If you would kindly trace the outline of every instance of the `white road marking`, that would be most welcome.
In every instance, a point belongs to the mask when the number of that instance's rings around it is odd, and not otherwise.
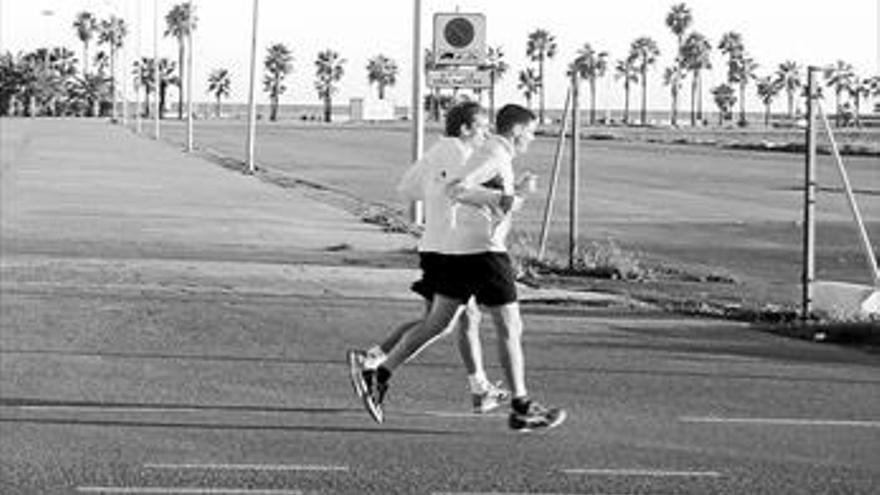
[[[837,420],[815,419],[777,418],[739,418],[684,416],[679,418],[680,422],[693,423],[718,423],[741,424],[769,425],[786,426],[820,426],[853,427],[880,428],[880,421],[862,420]]]
[[[577,495],[579,494],[569,492],[563,493],[533,492],[432,492],[431,495]],[[591,492],[590,495],[627,495],[625,494],[604,494]]]
[[[482,413],[468,412],[446,411],[413,411],[408,414],[423,414],[429,416],[447,418],[492,418],[507,417],[507,413]]]
[[[197,487],[126,487],[104,486],[83,486],[76,489],[77,493],[106,494],[144,494],[163,495],[170,494],[193,495],[301,495],[304,493],[300,490],[266,489],[228,488],[210,487],[201,488]]]
[[[561,471],[566,474],[589,475],[614,476],[653,477],[721,477],[722,473],[715,471],[677,471],[644,469],[586,469],[565,469]]]
[[[347,471],[350,469],[346,466],[322,465],[273,465],[251,464],[202,464],[188,463],[182,464],[160,463],[144,464],[144,468],[162,470],[237,470],[242,471],[246,470],[251,471]]]
[[[120,413],[195,413],[204,412],[204,410],[193,408],[132,407],[110,407],[98,405],[90,406],[49,405],[45,406],[17,406],[21,411],[57,411],[61,410],[74,411],[98,411]]]

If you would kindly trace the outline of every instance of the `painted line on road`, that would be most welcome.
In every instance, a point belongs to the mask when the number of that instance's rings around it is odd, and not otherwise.
[[[648,477],[708,477],[717,478],[722,476],[722,473],[715,471],[677,471],[665,470],[643,469],[595,469],[585,468],[583,469],[566,469],[562,470],[563,473],[573,475],[590,475],[613,476]]]
[[[335,471],[347,471],[350,469],[346,466],[322,465],[282,465],[240,464],[204,464],[186,463],[182,464],[160,463],[150,463],[143,466],[148,469],[165,470],[214,470],[247,471],[320,471],[324,472]]]
[[[449,418],[502,418],[507,417],[507,413],[482,413],[470,412],[448,411],[429,411],[413,411],[407,412],[407,414],[416,415],[425,415],[434,417]]]
[[[679,418],[680,422],[691,423],[739,424],[765,425],[772,426],[819,426],[880,428],[880,421],[862,420],[838,420],[816,419],[778,418],[736,418],[714,417],[684,416]]]
[[[266,489],[229,488],[209,487],[202,488],[198,487],[134,487],[128,486],[124,487],[120,486],[82,486],[75,489],[78,493],[101,494],[141,494],[166,495],[170,494],[191,495],[303,495],[302,490]]]
[[[204,412],[204,410],[195,408],[161,407],[109,407],[100,405],[82,406],[60,405],[47,405],[45,406],[16,406],[19,410],[26,411],[80,411],[95,411],[121,413],[186,413],[190,414]]]

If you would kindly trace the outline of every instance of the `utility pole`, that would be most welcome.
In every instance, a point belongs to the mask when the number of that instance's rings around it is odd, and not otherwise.
[[[246,149],[246,173],[251,174],[255,173],[254,154],[255,128],[256,114],[255,102],[256,90],[255,83],[256,61],[257,38],[258,18],[258,6],[259,0],[253,0],[252,29],[252,34],[250,60],[250,73],[249,77],[250,81],[248,105],[248,129]]]
[[[579,160],[580,132],[579,77],[578,71],[573,66],[571,83],[572,113],[571,121],[572,125],[571,157],[569,203],[569,268],[573,270],[576,260],[578,236],[578,224],[579,220],[578,216],[579,176],[578,178]]]
[[[411,110],[412,128],[411,159],[413,163],[421,159],[423,153],[424,139],[424,121],[422,103],[423,99],[422,74],[424,63],[421,42],[421,0],[414,0],[413,21],[412,64],[412,93]],[[414,223],[421,224],[423,219],[422,205],[420,201],[414,201],[410,207],[411,218]]]
[[[805,133],[806,152],[804,188],[803,252],[802,287],[802,304],[801,318],[805,323],[812,313],[813,285],[815,278],[815,219],[816,185],[815,173],[816,169],[816,140],[815,117],[816,79],[819,68],[811,65],[807,70],[808,80],[806,100],[806,115],[807,125]]]
[[[188,3],[187,24],[187,37],[188,41],[187,66],[187,115],[186,138],[186,151],[190,153],[193,149],[193,119],[192,96],[193,60],[193,27],[194,5],[192,0]]]
[[[154,139],[160,140],[160,119],[159,121],[161,84],[160,77],[158,50],[158,27],[159,23],[158,4],[158,0],[154,0],[153,5],[154,9],[153,16],[153,50],[154,90],[155,96],[154,101]]]

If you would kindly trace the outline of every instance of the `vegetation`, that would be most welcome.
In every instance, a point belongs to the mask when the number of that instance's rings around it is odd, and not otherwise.
[[[319,53],[315,62],[316,68],[316,75],[315,88],[324,105],[324,122],[331,122],[332,118],[332,96],[337,90],[335,84],[341,79],[344,74],[344,70],[343,66],[346,60],[341,58],[337,52],[327,49]]]
[[[196,28],[197,19],[191,2],[184,2],[173,6],[171,10],[165,15],[166,27],[165,36],[172,36],[176,38],[178,43],[178,66],[180,70],[177,80],[180,91],[178,91],[178,118],[183,119],[184,99],[184,95],[182,87],[186,70],[192,70],[185,65],[186,55],[186,42],[190,37],[191,32]]]
[[[215,116],[219,118],[222,114],[222,98],[229,96],[231,85],[231,78],[228,70],[224,68],[220,68],[212,71],[208,79],[208,93],[212,94],[216,99]]]
[[[596,124],[596,80],[604,76],[607,68],[607,62],[608,52],[603,51],[599,52],[595,51],[589,43],[585,43],[581,49],[577,52],[578,54],[573,64],[573,68],[577,73],[579,77],[588,80],[590,91],[590,117],[589,121],[591,125]]]
[[[289,48],[285,45],[281,43],[277,43],[268,48],[266,57],[264,61],[265,74],[264,81],[264,90],[269,94],[270,100],[270,121],[277,121],[278,108],[280,95],[284,93],[287,88],[283,83],[286,76],[292,72],[293,68],[292,62],[293,57]]]
[[[544,29],[539,29],[529,34],[526,53],[530,60],[538,63],[538,70],[537,81],[540,98],[539,115],[539,122],[544,122],[545,100],[545,77],[544,66],[546,60],[555,57],[557,46],[554,36]]]
[[[647,125],[647,74],[649,67],[655,63],[660,52],[655,41],[648,37],[641,37],[632,42],[630,49],[630,56],[635,62],[639,72],[642,89],[641,112],[640,120],[642,125]]]
[[[371,85],[375,83],[378,89],[378,95],[379,99],[385,99],[385,91],[388,86],[395,86],[399,70],[395,61],[384,55],[380,54],[370,59],[366,67],[368,75],[367,77],[368,81]]]
[[[102,19],[90,11],[77,12],[70,25],[83,50],[79,58],[66,48],[46,47],[23,53],[0,52],[0,115],[45,115],[114,116],[119,93],[116,88],[117,54],[128,36],[126,20],[112,15]],[[681,122],[679,111],[684,86],[690,78],[690,125],[706,125],[702,107],[704,74],[714,68],[710,58],[715,47],[724,55],[725,84],[712,88],[712,98],[723,110],[721,122],[729,118],[730,102],[739,103],[739,125],[747,125],[747,99],[757,97],[763,106],[763,125],[775,125],[772,108],[779,93],[786,92],[788,126],[801,116],[798,104],[804,84],[804,68],[798,61],[786,60],[771,66],[776,70],[760,71],[760,66],[747,50],[741,33],[730,30],[714,41],[694,29],[695,15],[685,2],[672,5],[661,20],[675,38],[676,50],[662,66],[662,82],[670,91],[669,123],[676,128]],[[538,113],[541,122],[546,122],[546,62],[555,57],[560,47],[548,29],[538,28],[527,34],[525,51],[529,61],[524,67],[510,67],[501,46],[488,46],[486,62],[480,69],[490,72],[489,88],[474,88],[471,94],[460,94],[457,88],[449,94],[436,88],[424,99],[433,119],[440,121],[441,111],[459,99],[473,97],[481,102],[488,89],[490,113],[494,110],[496,85],[508,71],[516,70],[514,83],[531,109],[534,97],[539,96]],[[144,115],[151,113],[149,99],[158,97],[164,110],[165,92],[170,84],[178,87],[178,119],[183,117],[182,79],[185,72],[189,36],[198,23],[191,1],[185,0],[174,5],[165,15],[165,36],[174,38],[178,45],[178,62],[159,61],[160,87],[156,89],[148,74],[155,74],[150,58],[133,61],[134,79],[135,91],[144,93]],[[822,68],[823,84],[833,95],[835,126],[862,126],[861,112],[880,95],[880,76],[857,74],[852,65],[842,59]],[[647,125],[649,71],[657,64],[661,55],[656,40],[640,36],[631,43],[627,52],[613,60],[613,76],[623,87],[623,124],[633,124],[630,115],[630,92],[633,84],[641,84],[640,124]],[[570,65],[590,86],[589,124],[597,124],[597,82],[608,73],[612,54],[594,48],[594,43],[584,43]],[[293,69],[291,49],[280,43],[268,47],[263,84],[271,102],[270,119],[277,120],[279,97],[287,91],[284,82]],[[376,85],[379,98],[384,99],[388,88],[396,85],[400,70],[396,61],[381,53],[369,60],[366,67],[368,83]],[[336,91],[334,73],[342,73],[341,63],[335,71],[331,60],[319,60],[316,88],[325,107]],[[230,71],[218,68],[208,77],[208,91],[216,100],[215,114],[221,114],[222,100],[230,96]],[[434,61],[430,50],[426,50],[424,71],[434,70]],[[756,85],[753,93],[748,90],[752,80]],[[334,52],[337,60],[344,61],[341,54]]]

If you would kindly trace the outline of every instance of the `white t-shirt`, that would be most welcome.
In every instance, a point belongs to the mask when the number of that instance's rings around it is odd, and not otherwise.
[[[513,145],[506,138],[494,135],[473,153],[462,168],[452,175],[446,194],[459,205],[453,209],[453,227],[446,238],[442,252],[448,254],[469,254],[485,252],[506,252],[506,238],[511,226],[511,214],[500,214],[497,207],[502,194],[513,195],[515,189],[512,162],[515,152]],[[491,180],[500,183],[500,190],[487,188],[483,184]]]
[[[472,152],[472,148],[457,137],[442,137],[427,150],[421,159],[408,169],[398,185],[398,191],[408,199],[424,201],[425,228],[417,249],[422,252],[441,252],[454,222],[456,204],[446,193],[446,187],[449,177],[462,168]]]

